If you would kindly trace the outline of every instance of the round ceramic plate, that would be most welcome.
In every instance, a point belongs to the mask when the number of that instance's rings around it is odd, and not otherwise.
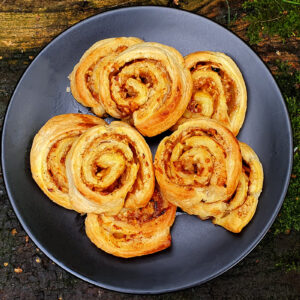
[[[83,21],[64,32],[43,49],[27,69],[18,84],[10,102],[4,122],[2,138],[2,160],[3,172],[7,190],[11,203],[23,227],[36,245],[58,265],[75,275],[96,285],[113,290],[131,293],[159,293],[182,289],[200,284],[219,275],[233,266],[248,254],[263,237],[273,222],[280,208],[287,190],[292,161],[292,138],[288,114],[281,94],[270,72],[256,54],[239,38],[219,25],[205,18],[179,10],[157,7],[133,7],[106,12]],[[233,234],[207,221],[202,221],[196,217],[179,213],[172,228],[172,246],[168,249],[156,254],[130,259],[121,259],[105,253],[94,246],[85,235],[83,217],[56,205],[45,196],[32,179],[29,162],[29,155],[33,137],[46,121],[56,115],[68,113],[90,113],[86,108],[77,103],[67,89],[69,85],[68,76],[84,52],[95,42],[102,39],[121,36],[132,36],[173,46],[184,55],[198,50],[207,50],[224,52],[234,59],[244,76],[248,92],[248,107],[245,122],[238,139],[250,145],[258,155],[263,165],[265,177],[264,186],[254,218],[241,234]],[[153,152],[164,134],[147,140]]]

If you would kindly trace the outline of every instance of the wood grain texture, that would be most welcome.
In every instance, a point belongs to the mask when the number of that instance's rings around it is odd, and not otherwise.
[[[213,19],[222,12],[227,10],[225,0],[203,0],[179,1],[179,5],[175,5],[174,2],[166,0],[130,0],[105,0],[101,1],[97,0],[77,1],[72,0],[60,1],[50,1],[44,0],[40,1],[26,0],[25,1],[19,0],[4,0],[0,6],[0,53],[5,49],[16,50],[21,49],[25,51],[35,48],[41,47],[50,42],[53,38],[66,29],[80,21],[88,17],[112,8],[137,5],[156,5],[176,7],[201,14]]]
[[[142,1],[109,0],[103,1],[98,1],[94,0],[90,1],[37,1],[16,1],[10,0],[4,2],[0,7],[0,52],[7,48],[11,50],[16,50],[20,49],[24,51],[41,47],[48,43],[56,36],[60,33],[76,23],[93,15],[114,7],[135,5]],[[150,1],[150,4],[154,4],[156,1]]]
[[[295,271],[287,272],[280,262],[286,262],[299,256],[299,234],[293,232],[276,236],[271,231],[264,239],[242,262],[224,274],[213,280],[198,287],[179,292],[157,296],[136,296],[117,293],[96,287],[76,278],[57,266],[40,251],[28,237],[20,225],[11,207],[5,190],[1,170],[0,172],[0,299],[127,299],[218,299],[234,297],[240,299],[266,299],[271,298],[288,299],[297,299],[300,295],[299,283],[300,275]],[[61,32],[78,22],[88,17],[113,8],[136,5],[160,5],[187,10],[210,18],[227,27],[247,42],[246,30],[248,26],[242,6],[242,0],[229,0],[231,21],[228,25],[228,8],[226,0],[86,0],[0,0],[0,123],[2,123],[6,108],[14,88],[23,72],[42,48]],[[252,47],[275,73],[277,68],[276,60],[287,61],[299,70],[299,38],[288,38],[284,44],[279,37],[263,39],[259,44]]]
[[[228,17],[228,8],[226,0],[190,0],[178,1],[178,6],[176,1],[160,0],[84,0],[56,0],[52,1],[46,0],[37,1],[31,0],[3,0],[0,3],[0,56],[5,53],[15,51],[29,52],[40,49],[50,42],[57,35],[71,26],[86,18],[96,14],[113,8],[137,5],[156,5],[176,7],[212,18],[219,23],[227,26],[244,40],[247,41],[246,31],[249,24],[243,17],[245,16],[240,1],[235,0],[229,1],[230,11],[230,20],[234,20],[229,24],[227,23]],[[296,37],[290,38],[284,44],[279,37],[263,39],[258,46],[253,46],[254,50],[258,52],[265,62],[270,63],[271,70],[275,70],[274,61],[278,59],[292,63],[294,66],[299,67],[299,56],[300,48],[299,38]]]

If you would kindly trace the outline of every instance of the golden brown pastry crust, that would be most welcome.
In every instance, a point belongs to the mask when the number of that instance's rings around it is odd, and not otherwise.
[[[106,124],[103,120],[90,115],[76,114],[64,114],[52,118],[41,128],[34,138],[30,154],[30,158],[31,170],[33,178],[45,194],[54,202],[68,209],[73,209],[69,199],[68,190],[69,190],[68,181],[66,177],[65,164],[65,159],[74,141],[87,129],[100,124]]]
[[[245,83],[241,73],[239,69],[232,59],[223,53],[206,51],[201,51],[189,54],[185,58],[185,66],[191,71],[193,82],[193,94],[188,106],[182,117],[173,128],[173,130],[177,129],[179,125],[191,118],[197,118],[202,116],[214,119],[220,122],[231,130],[236,137],[244,121],[247,105],[247,93]]]
[[[123,122],[116,121],[108,125],[94,127],[87,131],[75,141],[67,157],[66,164],[67,175],[69,182],[69,193],[72,205],[81,213],[103,213],[116,214],[124,207],[135,209],[146,205],[150,199],[153,193],[155,180],[152,162],[152,155],[149,148],[144,139],[134,128]]]
[[[258,157],[251,147],[244,143],[239,142],[241,150],[243,162],[243,169],[238,186],[234,195],[227,203],[226,209],[223,215],[220,215],[213,218],[213,223],[219,225],[232,232],[239,233],[250,221],[255,213],[258,201],[263,185],[263,169]]]
[[[170,228],[175,220],[176,210],[175,206],[162,199],[159,192],[155,191],[151,199],[145,207],[134,210],[123,208],[117,216],[108,216],[104,214],[99,215],[95,214],[88,214],[85,222],[86,232],[91,241],[99,248],[108,253],[121,257],[126,258],[150,254],[163,250],[171,245],[171,241]]]
[[[98,66],[99,62],[109,55],[115,55],[123,51],[132,45],[143,42],[142,40],[134,37],[121,37],[117,38],[110,38],[99,41],[94,44],[84,53],[79,62],[74,68],[70,76],[70,84],[72,93],[75,99],[84,106],[91,107],[93,111],[96,115],[101,116],[105,113],[104,109],[99,98],[99,88],[100,84]]]
[[[101,101],[107,113],[115,118],[122,119],[130,119],[132,124],[145,136],[154,136],[166,130],[176,123],[185,110],[190,99],[192,90],[192,82],[190,73],[184,66],[184,62],[183,58],[179,52],[173,48],[157,43],[148,42],[132,46],[115,57],[108,58],[99,65],[100,78],[101,82],[100,91],[100,95]]]
[[[179,126],[178,130],[174,132],[171,136],[164,138],[159,145],[155,157],[155,173],[157,181],[160,187],[160,191],[164,199],[178,206],[188,213],[197,215],[204,219],[209,217],[213,214],[222,213],[226,205],[224,201],[228,200],[234,192],[238,184],[242,168],[242,163],[240,150],[238,142],[230,131],[219,123],[213,120],[205,118],[192,119]]]

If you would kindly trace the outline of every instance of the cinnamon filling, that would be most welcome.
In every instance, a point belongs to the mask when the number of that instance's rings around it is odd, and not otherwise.
[[[210,95],[213,99],[213,107],[214,111],[216,111],[216,106],[218,103],[218,101],[216,101],[220,95],[219,91],[215,88],[215,83],[212,79],[208,78],[201,78],[192,84],[194,85],[193,90],[193,95],[198,91],[204,91]],[[200,105],[192,97],[191,101],[189,103],[187,108],[190,112],[195,113],[201,113],[202,110]]]
[[[215,129],[202,130],[197,128],[190,128],[183,132],[173,141],[167,141],[165,145],[166,149],[164,153],[164,157],[163,161],[165,173],[169,178],[173,182],[179,185],[198,187],[202,187],[206,186],[210,184],[210,180],[204,184],[195,181],[190,185],[185,184],[183,179],[178,174],[172,175],[170,169],[170,163],[172,154],[176,145],[178,144],[182,144],[184,148],[181,157],[183,156],[185,152],[190,150],[192,148],[185,144],[186,140],[192,137],[197,136],[207,136],[212,137],[215,142],[222,147],[223,141],[222,137],[218,133]],[[181,173],[188,175],[195,175],[201,177],[205,169],[201,164],[193,162],[193,157],[190,157],[190,160],[180,160],[172,162],[175,168],[176,172]],[[226,187],[227,176],[220,176],[217,181],[217,185]],[[214,172],[214,168],[210,167],[206,170],[211,174]],[[206,157],[205,162],[207,164],[211,163],[210,159]],[[225,150],[221,151],[226,159],[226,152]],[[212,162],[214,165],[214,158],[213,153],[211,153],[213,161]],[[159,172],[163,173],[162,169],[156,168]],[[211,152],[208,150],[209,154]]]
[[[68,183],[66,175],[65,164],[66,157],[71,148],[73,142],[76,137],[79,136],[78,132],[70,132],[68,136],[61,139],[55,142],[51,148],[47,156],[47,171],[51,181],[53,182],[57,189],[64,193],[68,193]],[[54,191],[51,187],[48,191],[52,192]]]
[[[231,79],[227,73],[222,69],[222,65],[212,62],[207,61],[209,62],[198,62],[195,66],[190,69],[191,71],[192,72],[196,70],[207,70],[217,72],[220,77],[223,87],[226,100],[228,108],[228,112],[229,116],[234,110],[235,112],[237,105],[236,101],[237,95],[237,90],[235,82]],[[201,88],[204,89],[204,87]]]
[[[94,89],[94,83],[92,79],[93,72],[96,65],[103,57],[100,58],[90,66],[88,70],[85,74],[85,79],[86,85],[91,94],[93,98],[97,100],[99,99],[99,95],[98,94]]]
[[[159,61],[152,59],[135,59],[126,63],[122,66],[115,65],[112,67],[113,71],[109,74],[109,78],[111,95],[112,100],[114,101],[117,107],[123,118],[127,117],[137,110],[144,109],[147,107],[147,101],[142,104],[137,103],[134,101],[139,94],[140,93],[130,86],[126,84],[127,80],[132,79],[143,84],[149,91],[157,84],[157,80],[155,74],[151,74],[141,71],[137,71],[136,74],[127,77],[123,76],[123,83],[119,86],[119,90],[118,92],[121,98],[127,100],[127,103],[120,105],[114,95],[112,88],[112,82],[120,82],[120,74],[122,70],[136,63],[141,62],[150,63],[155,64],[160,71],[162,76],[169,82],[172,84],[172,81],[167,71],[163,65]],[[165,98],[169,98],[170,91],[169,91]],[[151,92],[148,92],[148,99],[150,96]],[[158,101],[162,100],[164,98],[160,98]]]
[[[169,204],[163,200],[160,194],[157,190],[155,190],[151,200],[148,203],[145,207],[134,210],[126,210],[125,213],[123,212],[120,213],[113,218],[118,221],[123,221],[130,224],[134,225],[138,224],[140,225],[151,221],[158,218],[163,215],[171,208]]]
[[[87,179],[83,176],[83,172],[81,169],[81,174],[82,180],[86,186],[88,186],[91,190],[101,194],[102,195],[107,195],[118,190],[122,188],[124,179],[123,176],[126,172],[126,168],[130,167],[130,164],[134,163],[139,166],[138,170],[137,177],[129,193],[133,193],[140,188],[143,182],[142,173],[143,169],[143,164],[140,162],[141,158],[136,150],[136,144],[126,136],[119,134],[112,134],[104,133],[101,137],[93,141],[87,148],[88,149],[94,148],[94,144],[96,148],[98,144],[108,142],[111,140],[121,142],[129,147],[133,155],[133,161],[126,161],[126,157],[123,154],[121,150],[117,148],[113,150],[114,146],[113,145],[111,150],[115,153],[119,153],[123,158],[126,162],[125,172],[120,176],[109,186],[103,189],[93,185],[93,184],[89,183]],[[100,167],[94,162],[91,166],[92,170],[92,173],[96,176],[102,172],[102,176],[106,176],[105,175],[106,170]],[[101,154],[99,152],[99,157]]]

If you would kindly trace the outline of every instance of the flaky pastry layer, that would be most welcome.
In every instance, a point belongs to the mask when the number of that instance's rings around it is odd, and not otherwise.
[[[124,122],[116,121],[108,125],[94,127],[87,131],[76,140],[69,153],[66,160],[67,177],[69,182],[69,192],[71,203],[76,209],[82,213],[103,213],[116,214],[124,207],[134,209],[145,206],[151,198],[154,190],[154,183],[155,183],[151,152],[143,137],[133,128]]]
[[[227,201],[225,210],[223,214],[213,217],[213,223],[219,225],[232,232],[239,233],[252,219],[255,213],[258,202],[258,199],[262,190],[264,177],[262,164],[260,162],[258,157],[252,148],[245,143],[239,142],[241,150],[243,163],[243,168],[237,188],[232,198]]]
[[[178,51],[171,47],[157,43],[149,42],[138,44],[132,46],[115,57],[109,57],[101,62],[99,66],[99,77],[101,82],[100,89],[100,95],[101,101],[106,112],[115,118],[127,120],[137,128],[139,132],[146,136],[155,136],[173,126],[182,115],[186,108],[191,97],[192,89],[192,81],[190,72],[184,65],[184,59]]]
[[[238,142],[231,132],[219,123],[213,120],[204,118],[190,120],[181,125],[172,135],[165,138],[160,143],[155,156],[155,174],[163,198],[181,208],[188,213],[198,215],[202,218],[207,218],[214,214],[224,211],[225,201],[231,197],[237,187],[242,169],[242,165],[241,154]]]
[[[101,116],[105,114],[105,111],[99,98],[99,88],[101,84],[99,77],[99,73],[98,64],[106,57],[116,55],[133,45],[144,41],[134,37],[120,37],[118,38],[112,38],[101,40],[92,45],[83,55],[78,63],[74,68],[70,76],[70,84],[72,93],[75,99],[84,106],[91,107],[93,111],[96,115]]]
[[[68,209],[73,209],[69,196],[69,184],[66,176],[65,163],[66,156],[75,140],[84,132],[91,127],[102,124],[106,124],[103,120],[90,115],[78,114],[66,114],[52,117],[39,131],[34,138],[30,154],[30,160],[31,170],[33,178],[45,194],[54,202]]]
[[[155,191],[151,199],[146,206],[135,210],[124,208],[115,216],[110,216],[103,214],[99,215],[95,214],[88,214],[85,222],[86,232],[91,241],[99,248],[106,252],[117,256],[126,258],[150,254],[163,250],[171,245],[171,241],[170,228],[175,220],[176,210],[175,206],[162,199],[158,191]]]
[[[239,69],[233,60],[222,52],[201,51],[189,54],[185,58],[185,64],[192,74],[193,84],[193,91],[191,99],[182,117],[173,128],[175,130],[179,125],[192,118],[197,118],[202,116],[214,119],[220,122],[232,131],[236,137],[244,121],[247,105],[247,95],[246,86],[242,75]]]

